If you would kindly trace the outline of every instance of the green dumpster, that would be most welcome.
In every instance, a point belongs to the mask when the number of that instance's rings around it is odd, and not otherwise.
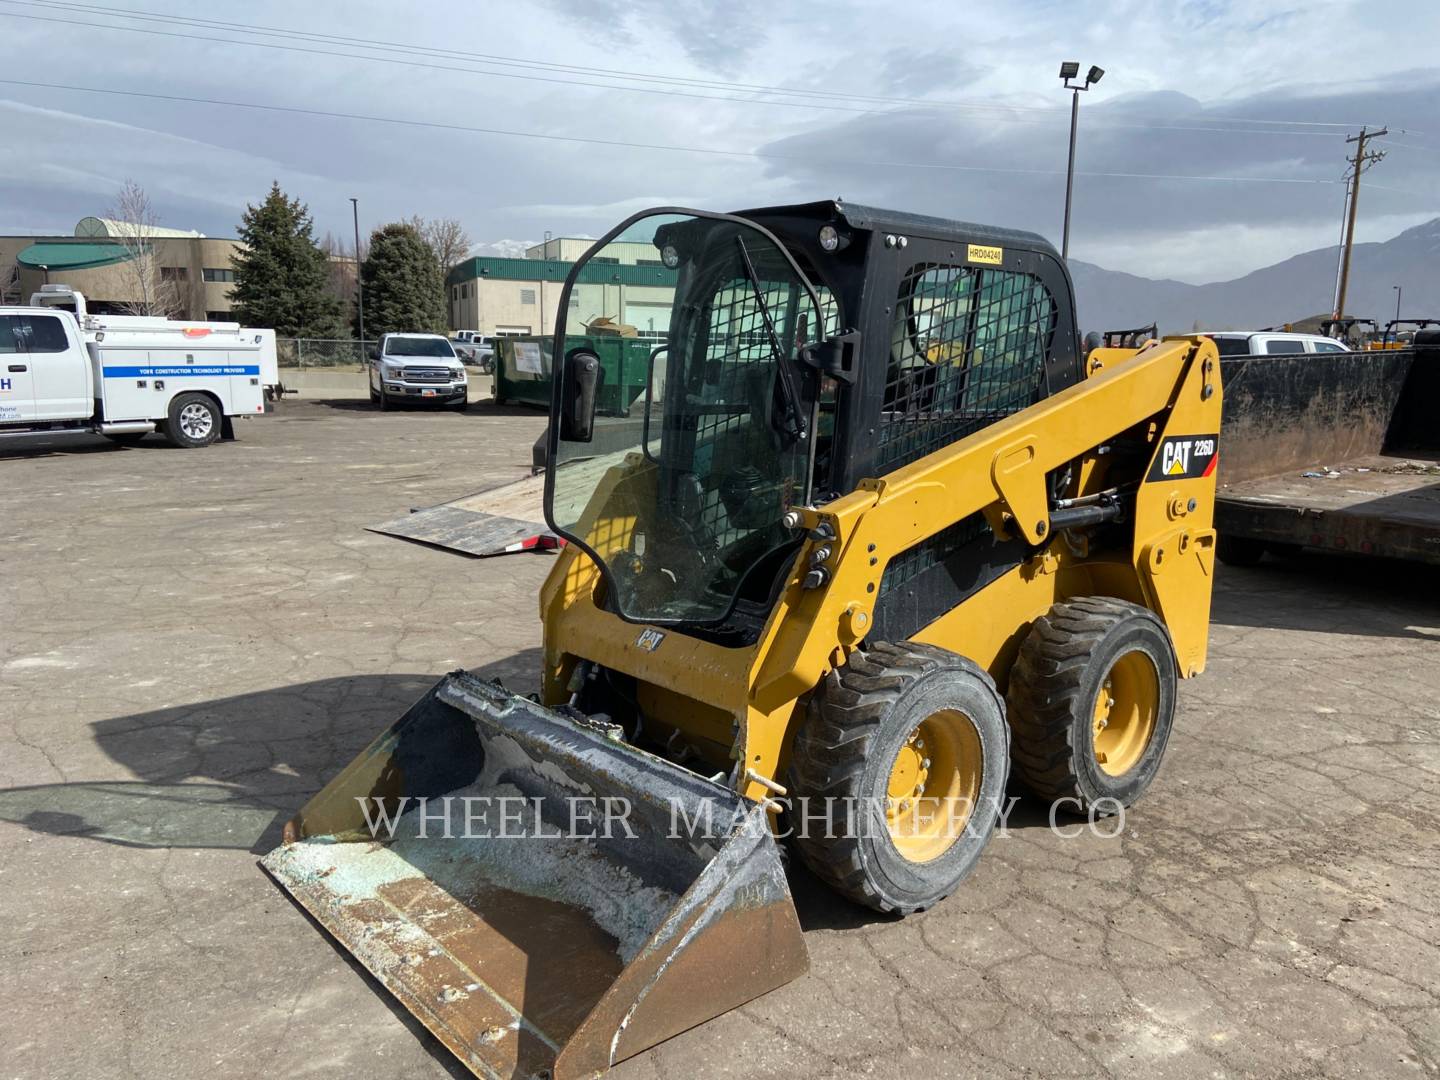
[[[566,335],[566,351],[584,347],[596,353],[601,360],[602,378],[597,399],[597,414],[605,416],[628,416],[631,406],[646,390],[650,354],[662,343],[655,340],[605,335]],[[520,403],[549,409],[553,374],[553,336],[515,336],[496,338],[494,381],[495,404]]]

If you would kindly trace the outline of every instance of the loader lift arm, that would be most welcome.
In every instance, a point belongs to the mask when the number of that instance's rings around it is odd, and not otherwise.
[[[824,590],[791,589],[785,600],[794,606],[775,622],[780,628],[752,690],[758,705],[795,695],[819,681],[836,646],[849,650],[863,640],[887,560],[976,511],[984,511],[997,533],[1013,532],[1037,549],[1052,542],[1047,477],[1051,471],[1097,450],[1097,429],[1114,436],[1153,420],[1156,453],[1166,436],[1218,435],[1221,403],[1215,345],[1208,338],[1172,338],[1137,352],[1097,349],[1091,356],[1103,366],[1090,378],[884,477],[860,483],[858,490],[818,510],[805,509],[802,527],[812,533],[824,523],[834,534],[831,581]],[[1186,675],[1198,673],[1204,666],[1208,605],[1189,619],[1178,610],[1187,598],[1167,590],[1166,543],[1176,546],[1176,557],[1190,553],[1207,578],[1213,562],[1213,467],[1209,476],[1140,487],[1134,516],[1169,522],[1162,538],[1138,543],[1131,554],[1135,568],[1157,608],[1172,606],[1171,632]]]

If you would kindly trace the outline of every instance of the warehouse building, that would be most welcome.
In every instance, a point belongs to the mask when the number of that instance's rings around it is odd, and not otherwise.
[[[231,295],[234,277],[230,255],[242,248],[238,240],[206,237],[202,233],[152,227],[144,229],[143,243],[136,243],[133,226],[105,218],[85,217],[77,225],[72,236],[0,236],[0,303],[24,303],[46,283],[67,285],[85,295],[90,312],[102,314],[129,314],[147,297],[161,297],[173,317],[197,320],[233,321]]]
[[[488,335],[541,335],[554,332],[561,287],[573,264],[594,242],[588,238],[553,238],[527,249],[525,258],[475,257],[456,265],[447,277],[450,326],[456,330],[476,330]],[[668,328],[676,274],[664,266],[651,243],[611,243],[604,255],[586,264],[572,294],[568,325],[588,324],[602,317],[635,327],[642,336],[662,336]]]

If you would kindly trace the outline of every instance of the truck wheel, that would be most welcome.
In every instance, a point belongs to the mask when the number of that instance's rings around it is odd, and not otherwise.
[[[183,448],[203,447],[213,443],[221,434],[222,416],[214,400],[202,393],[192,392],[178,395],[170,403],[166,425],[166,435],[175,446]]]
[[[1260,562],[1269,546],[1263,541],[1222,533],[1218,536],[1216,552],[1217,556],[1224,564],[1237,567],[1252,567]]]
[[[372,403],[378,404],[380,400],[380,395],[373,386],[369,388],[369,396]]]
[[[828,676],[809,703],[807,716],[793,743],[789,776],[796,850],[809,869],[849,899],[881,911],[909,913],[930,907],[948,895],[974,867],[997,822],[1008,773],[1009,741],[1003,702],[990,677],[970,660],[927,644],[877,643]]]
[[[467,410],[469,405],[468,391],[458,399],[451,403],[451,407],[458,411],[463,412]]]
[[[1013,734],[1013,757],[1018,775],[1032,791],[1044,798],[1077,800],[1075,810],[1113,811],[1136,801],[1156,776],[1171,731],[1176,699],[1177,663],[1168,633],[1156,615],[1148,609],[1109,597],[1085,597],[1057,604],[1032,625],[1010,674],[1008,715]]]
[[[376,400],[381,411],[390,411],[395,407],[391,401],[389,396],[382,385],[378,393]]]

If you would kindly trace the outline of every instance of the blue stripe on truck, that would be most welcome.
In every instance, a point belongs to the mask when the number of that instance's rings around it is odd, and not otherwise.
[[[105,378],[160,377],[201,377],[258,375],[260,371],[259,365],[209,365],[196,364],[179,366],[104,366],[103,373]]]

